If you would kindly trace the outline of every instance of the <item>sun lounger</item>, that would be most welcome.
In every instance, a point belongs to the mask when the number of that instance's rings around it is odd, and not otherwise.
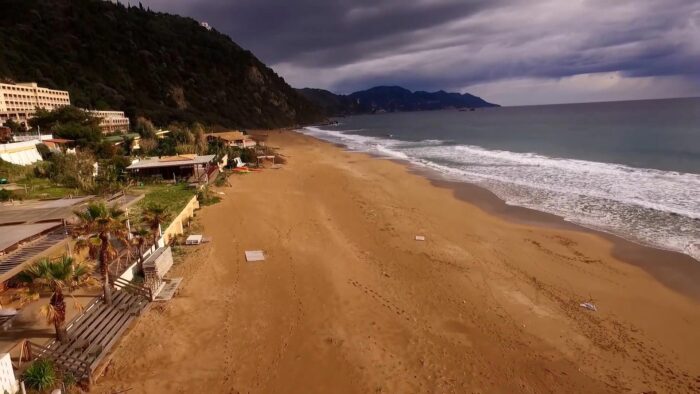
[[[185,245],[197,245],[202,243],[203,241],[203,236],[199,234],[195,234],[188,236],[185,243],[187,244]]]
[[[247,261],[250,262],[264,261],[265,259],[263,252],[263,251],[258,250],[256,251],[245,251],[245,256]]]

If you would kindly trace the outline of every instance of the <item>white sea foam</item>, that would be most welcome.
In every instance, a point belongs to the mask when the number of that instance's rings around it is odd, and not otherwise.
[[[373,137],[311,127],[302,131],[315,137],[345,145],[350,149],[406,160],[432,169],[451,179],[475,183],[489,189],[509,204],[521,206],[555,214],[575,223],[616,234],[637,242],[684,253],[700,260],[700,175],[631,167],[615,164],[549,157],[531,153],[521,153],[485,149],[477,146],[447,144],[440,140],[410,141]]]

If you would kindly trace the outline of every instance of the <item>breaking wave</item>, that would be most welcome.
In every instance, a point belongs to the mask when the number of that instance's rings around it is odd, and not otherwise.
[[[700,261],[700,175],[696,174],[638,168],[617,164],[549,157],[537,154],[483,149],[479,146],[454,144],[450,141],[431,140],[417,141],[401,141],[390,137],[382,138],[351,134],[314,127],[306,127],[301,132],[321,139],[345,145],[350,149],[408,161],[416,165],[433,169],[449,179],[473,183],[489,189],[508,204],[521,206],[557,215],[573,223],[615,234],[636,242],[660,248],[685,253]]]

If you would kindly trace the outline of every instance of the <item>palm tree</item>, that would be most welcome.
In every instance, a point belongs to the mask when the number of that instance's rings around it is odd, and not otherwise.
[[[141,227],[131,233],[134,235],[133,241],[135,245],[136,245],[138,249],[139,255],[143,254],[143,248],[147,240],[151,234],[151,230],[146,227]]]
[[[143,213],[143,221],[148,225],[151,230],[153,234],[154,244],[156,244],[160,234],[159,229],[161,225],[169,219],[171,215],[167,208],[163,204],[153,203],[147,206]]]
[[[34,298],[38,297],[39,293],[48,291],[52,293],[48,306],[42,307],[42,311],[46,318],[48,323],[54,325],[57,340],[63,342],[68,338],[65,326],[66,314],[66,306],[64,296],[64,291],[71,291],[82,286],[91,285],[93,281],[91,267],[70,257],[64,255],[59,260],[42,259],[29,266],[17,276],[18,280],[27,286],[30,295]]]
[[[103,277],[103,286],[104,300],[106,304],[111,304],[112,300],[111,293],[111,285],[109,279],[109,263],[117,256],[118,252],[111,241],[116,241],[124,245],[128,245],[128,232],[124,212],[114,206],[108,206],[103,202],[89,203],[85,210],[74,212],[80,221],[75,227],[72,235],[77,241],[75,246],[77,251],[88,250],[90,257],[99,262],[100,270]]]

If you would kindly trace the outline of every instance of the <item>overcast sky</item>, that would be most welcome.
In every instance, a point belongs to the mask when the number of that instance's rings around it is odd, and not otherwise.
[[[319,87],[343,94],[379,85],[400,85],[413,90],[445,90],[473,93],[498,104],[509,105],[700,96],[700,0],[335,0],[140,0],[154,10],[172,12],[206,22],[252,52],[295,87]]]

